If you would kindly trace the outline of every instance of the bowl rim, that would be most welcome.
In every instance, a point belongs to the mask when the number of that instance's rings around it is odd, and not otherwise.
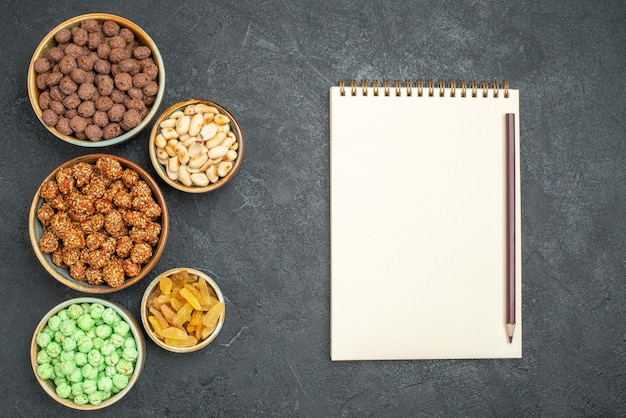
[[[156,265],[165,248],[169,232],[169,216],[167,206],[162,191],[156,182],[147,171],[137,164],[125,158],[112,154],[99,153],[81,155],[66,161],[58,166],[41,181],[33,198],[29,212],[28,225],[30,241],[37,258],[46,271],[58,281],[71,289],[91,294],[102,294],[115,292],[131,286],[143,279]],[[49,255],[39,251],[39,239],[35,225],[40,222],[37,218],[37,211],[42,204],[44,199],[38,195],[42,184],[49,179],[53,178],[60,168],[70,167],[79,162],[88,162],[96,160],[101,157],[112,157],[121,163],[123,167],[134,169],[150,187],[162,211],[161,218],[161,231],[159,241],[149,262],[143,266],[139,274],[126,280],[121,287],[115,288],[105,284],[96,286],[67,277],[60,272],[52,262]]]
[[[33,54],[28,66],[27,85],[29,100],[36,116],[46,129],[58,138],[68,143],[78,146],[90,148],[104,147],[125,142],[139,134],[155,117],[163,99],[165,88],[165,70],[162,57],[156,44],[153,40],[140,26],[125,18],[117,15],[105,13],[88,13],[71,18],[59,24],[45,35],[38,45]],[[155,100],[146,116],[139,125],[119,136],[110,139],[93,142],[87,139],[83,140],[60,133],[56,129],[45,124],[42,117],[43,112],[39,105],[39,90],[36,85],[36,80],[34,68],[34,62],[43,55],[50,43],[54,41],[54,35],[58,30],[74,26],[87,19],[94,19],[99,21],[112,20],[132,30],[135,35],[140,38],[142,44],[150,47],[154,59],[159,71],[158,79],[159,87]]]
[[[161,179],[174,188],[181,191],[189,193],[204,193],[218,189],[229,181],[235,174],[238,170],[242,162],[244,154],[244,139],[240,124],[234,116],[224,107],[216,102],[204,99],[194,98],[182,101],[173,104],[160,114],[153,125],[149,138],[149,155],[154,169]],[[235,132],[238,145],[237,151],[238,155],[232,168],[227,175],[221,178],[215,183],[210,184],[206,186],[186,186],[177,181],[171,180],[167,175],[164,168],[159,162],[156,153],[155,139],[160,128],[161,122],[174,112],[192,104],[204,104],[215,107],[229,118],[231,122],[231,126]]]
[[[146,333],[154,343],[166,350],[176,353],[189,353],[197,351],[209,345],[217,336],[222,329],[225,318],[226,308],[219,319],[217,326],[213,333],[196,345],[189,347],[172,347],[156,336],[148,320],[147,309],[147,299],[158,284],[159,280],[163,277],[171,275],[184,270],[196,275],[200,278],[204,279],[211,286],[215,292],[219,301],[225,303],[224,296],[216,282],[207,274],[194,268],[188,267],[176,267],[163,272],[154,278],[146,288],[143,295],[140,306],[140,314],[142,323]]]
[[[127,309],[115,302],[95,297],[79,297],[66,300],[56,305],[46,312],[35,328],[31,341],[30,348],[31,365],[37,381],[47,394],[57,402],[69,408],[81,410],[98,410],[112,405],[122,399],[132,388],[138,380],[143,370],[146,354],[146,346],[144,337],[138,322]],[[84,303],[98,303],[116,310],[128,324],[137,344],[138,358],[135,364],[135,368],[127,386],[123,389],[98,405],[78,405],[69,399],[60,398],[56,393],[54,387],[54,383],[47,379],[41,379],[37,373],[37,355],[39,348],[36,342],[37,336],[46,325],[49,318],[61,310],[73,304],[81,304]]]

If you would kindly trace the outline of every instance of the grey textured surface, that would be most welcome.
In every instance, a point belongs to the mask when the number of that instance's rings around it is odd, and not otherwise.
[[[343,2],[279,1],[84,2],[79,0],[30,2],[6,0],[0,33],[0,104],[4,116],[0,131],[4,160],[0,167],[1,303],[2,416],[66,416],[73,412],[54,403],[37,385],[30,366],[27,348],[38,320],[51,306],[79,294],[52,280],[35,259],[27,235],[27,209],[41,179],[64,160],[91,151],[56,141],[38,122],[29,104],[26,88],[27,64],[40,39],[57,24],[77,14],[100,11],[121,15],[141,25],[157,43],[166,65],[166,91],[162,108],[189,97],[207,98],[223,105],[238,117],[245,135],[246,151],[242,167],[230,184],[213,193],[197,196],[182,194],[162,184],[172,217],[168,246],[154,273],[178,266],[192,266],[208,272],[220,284],[228,301],[225,329],[207,350],[187,355],[169,354],[148,341],[146,367],[137,385],[123,401],[93,416],[623,416],[626,412],[626,270],[625,266],[626,206],[625,84],[626,6],[623,1],[511,2],[347,1]],[[329,261],[328,88],[340,79],[506,79],[521,92],[524,356],[522,360],[357,362],[331,363],[329,359]],[[147,151],[147,131],[131,142],[100,150],[130,158],[152,172]],[[146,280],[129,289],[106,296],[137,314]]]

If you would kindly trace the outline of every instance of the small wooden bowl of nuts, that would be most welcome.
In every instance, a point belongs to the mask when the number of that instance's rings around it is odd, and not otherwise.
[[[165,82],[165,71],[162,58],[155,43],[146,32],[133,22],[119,16],[102,13],[91,13],[72,18],[60,24],[45,36],[34,52],[28,70],[28,94],[35,114],[48,130],[63,141],[83,147],[103,147],[123,142],[135,136],[145,128],[155,117],[163,97]]]
[[[113,292],[129,287],[144,278],[155,266],[165,247],[168,235],[169,217],[163,194],[154,179],[140,166],[121,157],[107,154],[90,154],[77,157],[62,164],[45,178],[34,197],[29,211],[29,236],[36,256],[44,268],[57,280],[72,289],[87,293],[98,294]]]
[[[82,297],[68,300],[57,305],[45,314],[37,326],[31,341],[30,354],[32,367],[38,382],[49,396],[66,407],[78,410],[96,410],[110,406],[123,398],[133,387],[141,375],[145,360],[145,341],[139,325],[129,312],[121,306],[113,302],[93,297]]]
[[[175,103],[165,111],[156,121],[151,132],[149,144],[149,152],[152,163],[159,176],[172,187],[188,193],[202,193],[214,190],[222,186],[232,178],[240,166],[243,157],[244,145],[242,132],[238,122],[225,108],[213,102],[197,99]]]
[[[148,286],[141,301],[141,318],[145,329],[150,338],[158,345],[166,350],[178,353],[187,353],[199,350],[210,344],[217,336],[223,325],[225,314],[225,301],[221,291],[215,281],[206,274],[193,268],[175,268],[158,275]]]

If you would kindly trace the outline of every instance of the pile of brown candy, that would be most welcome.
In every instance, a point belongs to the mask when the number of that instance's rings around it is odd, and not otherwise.
[[[33,63],[36,74],[36,85],[40,92],[39,105],[43,112],[42,118],[45,124],[54,128],[62,134],[95,141],[114,138],[138,126],[147,114],[158,93],[158,68],[147,46],[139,45],[132,31],[112,21],[99,22],[93,19],[89,19],[70,29],[61,29],[55,35],[56,45]]]

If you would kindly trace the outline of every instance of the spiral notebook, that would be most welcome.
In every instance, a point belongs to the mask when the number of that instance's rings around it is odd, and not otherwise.
[[[521,224],[519,92],[504,83],[452,81],[360,82],[330,87],[331,291],[331,360],[444,359],[520,358],[522,354],[522,317]],[[508,112],[515,114],[515,266],[515,299],[516,327],[512,342],[507,338],[506,241],[506,153],[505,116]]]

